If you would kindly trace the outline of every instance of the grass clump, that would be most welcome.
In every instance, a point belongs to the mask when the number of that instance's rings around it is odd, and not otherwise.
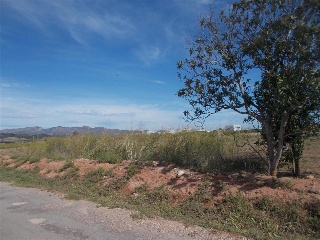
[[[105,172],[103,168],[102,169],[101,167],[96,170],[90,171],[86,173],[84,177],[84,181],[93,183],[97,183],[103,180],[104,176],[105,176]]]
[[[134,193],[138,194],[143,193],[145,193],[148,189],[148,184],[145,183],[141,185],[136,187],[134,190]]]
[[[62,172],[70,168],[74,168],[75,166],[73,162],[71,161],[67,161],[59,170],[59,172]]]
[[[171,196],[169,192],[165,187],[165,185],[162,185],[156,188],[152,191],[148,193],[146,193],[145,203],[147,203],[151,205],[153,205],[156,203],[169,203],[169,201],[171,198]]]
[[[138,162],[133,162],[130,164],[129,165],[126,170],[126,175],[125,175],[128,180],[136,174],[138,173],[141,167]]]
[[[123,188],[128,184],[128,179],[124,176],[120,177],[117,177],[112,179],[106,187],[104,187],[103,192],[109,193],[114,191],[118,191]]]
[[[292,187],[292,183],[291,179],[285,178],[286,179],[276,178],[271,178],[273,179],[269,179],[271,180],[267,182],[267,185],[272,188],[287,189],[291,189]]]

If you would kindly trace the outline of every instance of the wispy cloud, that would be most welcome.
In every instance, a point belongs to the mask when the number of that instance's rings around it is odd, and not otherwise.
[[[11,8],[11,9],[17,13],[14,15],[13,16],[23,21],[27,20],[37,27],[43,29],[45,29],[45,25],[43,21],[40,20],[46,16],[45,12],[47,11],[41,11],[41,2],[38,3],[40,4],[36,4],[36,2],[32,1],[17,1],[3,0],[1,1],[2,7],[7,6]]]
[[[135,28],[131,20],[127,16],[120,13],[116,14],[109,8],[107,8],[103,11],[95,11],[90,8],[91,1],[55,1],[57,0],[47,1],[32,0],[26,1],[20,1],[2,0],[4,5],[5,4],[10,7],[14,11],[16,12],[16,17],[25,19],[35,26],[48,33],[49,32],[52,34],[57,27],[66,30],[74,40],[81,44],[86,43],[89,34],[97,34],[107,38],[123,37],[131,33]]]
[[[56,2],[56,8],[60,10],[56,12],[56,17],[60,20],[61,26],[65,26],[66,28],[74,38],[74,39],[82,44],[83,40],[78,39],[87,37],[88,32],[90,34],[94,33],[100,35],[105,38],[114,38],[128,36],[135,28],[130,19],[125,16],[121,14],[115,14],[107,9],[103,13],[99,13],[95,11],[88,9],[85,10],[80,8],[76,8],[77,5],[71,5],[66,8],[63,3],[65,1],[60,1],[58,5]]]
[[[10,82],[1,82],[0,85],[1,88],[29,88],[30,86],[31,85],[18,83],[12,82],[14,83]]]
[[[13,12],[10,17],[20,20],[23,24],[31,26],[39,29],[53,40],[52,36],[59,41],[63,32],[68,33],[69,37],[82,46],[90,46],[97,35],[114,44],[116,38],[121,44],[130,45],[136,50],[130,51],[137,59],[146,65],[151,64],[163,59],[170,51],[175,49],[179,45],[184,34],[183,32],[189,24],[183,17],[190,14],[190,9],[194,11],[194,5],[208,6],[195,0],[190,2],[186,2],[174,4],[176,1],[150,4],[144,4],[149,7],[137,8],[135,2],[129,1],[100,1],[96,6],[96,2],[71,0],[67,1],[55,0],[46,1],[38,0],[18,1],[6,0],[2,0],[2,4]],[[171,5],[181,11],[175,12],[169,12],[164,15],[159,12],[170,9]]]
[[[164,81],[158,80],[153,80],[150,82],[163,85],[166,83]]]
[[[141,61],[145,64],[148,65],[155,62],[160,60],[163,59],[166,54],[166,50],[164,49],[162,49],[158,46],[141,46],[140,49],[135,50],[135,54],[140,61]]]
[[[8,83],[0,83],[0,86],[3,87],[12,87],[12,84]]]

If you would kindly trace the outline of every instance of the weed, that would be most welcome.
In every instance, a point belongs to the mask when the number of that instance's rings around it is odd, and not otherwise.
[[[226,185],[223,181],[219,180],[216,181],[216,183],[215,181],[213,185],[219,193],[220,192],[227,190],[228,186],[229,185]]]
[[[2,162],[1,165],[2,167],[6,167],[10,165],[10,162]]]
[[[198,189],[194,195],[191,196],[186,200],[193,203],[197,202],[198,203],[205,203],[209,202],[212,198],[211,190],[212,186],[212,183],[208,180],[204,179],[202,184],[198,187]]]
[[[142,212],[136,212],[138,213],[134,213],[130,215],[133,220],[139,220],[143,219],[144,215]]]
[[[292,181],[290,180],[280,180],[278,184],[278,187],[284,189],[291,189],[292,187]]]
[[[17,163],[15,164],[13,168],[18,168],[27,162],[28,162],[29,158],[27,157],[21,157],[17,159]]]
[[[273,221],[278,223],[279,231],[287,233],[291,233],[310,234],[309,227],[307,226],[308,218],[302,208],[299,202],[294,202],[288,203],[277,200],[272,198],[268,196],[264,196],[255,203],[255,208],[266,213],[269,217],[273,219]]]
[[[40,161],[41,160],[39,156],[33,156],[35,157],[30,156],[29,159],[29,163],[35,163]]]
[[[108,192],[115,191],[119,190],[126,186],[128,183],[128,179],[125,177],[119,177],[115,178],[111,179],[111,180],[108,185],[104,188],[104,191]]]
[[[103,180],[105,173],[104,169],[100,167],[96,170],[92,171],[86,173],[84,177],[84,181],[93,183],[97,183]]]
[[[95,159],[98,159],[98,162],[101,163],[109,163],[113,164],[121,162],[121,156],[119,154],[110,152],[99,152],[101,153],[96,153],[94,156]]]
[[[135,193],[140,193],[138,194],[146,192],[148,188],[148,184],[145,183],[141,185],[136,187],[134,190]]]
[[[309,227],[313,232],[313,234],[317,235],[319,240],[320,238],[320,232],[319,228],[320,218],[320,200],[318,199],[313,199],[313,200],[309,202],[304,204],[304,208],[308,213],[309,217],[307,221],[307,224]]]
[[[27,171],[28,172],[35,173],[39,173],[41,169],[39,168],[41,167],[37,166]]]
[[[320,200],[315,198],[311,202],[307,202],[304,206],[304,207],[309,213],[312,218],[318,218],[316,219],[320,220]]]
[[[0,168],[0,181],[13,182],[18,186],[29,187],[41,187],[55,185],[50,183],[54,181],[55,180],[49,179],[45,179],[40,176],[37,172],[33,171],[29,171],[29,172],[12,168]]]
[[[113,177],[114,177],[113,169],[109,169],[105,171],[105,176],[110,178]]]
[[[64,172],[62,171],[67,171],[61,176],[57,178],[60,178],[62,180],[69,181],[73,182],[74,181],[78,179],[79,179],[79,175],[78,171],[79,169],[74,166],[71,166],[67,167],[67,168],[61,171],[61,169],[63,169],[63,167],[58,171]]]
[[[140,167],[139,166],[136,162],[134,162],[130,164],[126,170],[126,177],[129,179],[134,176],[134,175],[138,173]]]
[[[146,194],[146,203],[150,204],[150,205],[154,204],[158,202],[164,203],[169,201],[170,199],[170,195],[169,191],[165,188],[165,185],[162,185],[156,188],[152,191]]]
[[[270,179],[267,183],[268,186],[272,188],[291,189],[292,187],[292,181],[289,179],[284,178],[286,179],[271,178],[273,179]]]
[[[72,161],[68,161],[63,165],[65,166],[62,166],[59,170],[59,172],[62,172],[70,168],[74,168],[75,167],[73,162]]]

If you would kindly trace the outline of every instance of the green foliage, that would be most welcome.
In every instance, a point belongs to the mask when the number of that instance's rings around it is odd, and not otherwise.
[[[186,99],[192,107],[192,112],[184,111],[186,117],[191,120],[203,122],[207,117],[224,109],[230,109],[247,116],[246,121],[257,121],[261,124],[268,151],[268,157],[270,164],[270,174],[276,175],[283,148],[285,144],[293,141],[292,156],[284,156],[294,160],[297,166],[303,149],[301,144],[303,135],[310,132],[314,126],[319,126],[320,112],[320,72],[319,68],[320,58],[320,48],[319,39],[320,35],[319,14],[320,4],[318,0],[300,0],[296,1],[286,0],[250,0],[235,2],[228,12],[222,11],[218,17],[212,9],[207,17],[201,19],[199,24],[200,32],[191,43],[189,51],[190,57],[178,63],[179,77],[184,83],[184,87],[178,91],[178,96]],[[250,79],[249,76],[255,74],[255,79]],[[259,73],[252,71],[257,69]]]

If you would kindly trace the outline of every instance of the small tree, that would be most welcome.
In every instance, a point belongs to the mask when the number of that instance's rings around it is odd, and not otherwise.
[[[218,19],[214,19],[214,12],[212,8],[210,14],[200,20],[201,31],[189,48],[190,58],[178,62],[179,78],[184,81],[185,87],[179,90],[178,95],[188,100],[194,111],[184,111],[188,119],[204,121],[207,117],[224,109],[230,109],[247,116],[246,121],[256,121],[260,122],[267,147],[267,156],[269,163],[269,173],[276,177],[278,164],[283,155],[284,145],[294,139],[293,144],[300,142],[298,146],[303,146],[303,136],[310,132],[311,128],[319,123],[320,101],[320,4],[319,0],[244,0],[233,4],[228,13],[222,11]],[[257,68],[256,73],[254,79],[249,79],[250,73]],[[299,159],[303,149],[299,147],[299,153],[294,155]]]

